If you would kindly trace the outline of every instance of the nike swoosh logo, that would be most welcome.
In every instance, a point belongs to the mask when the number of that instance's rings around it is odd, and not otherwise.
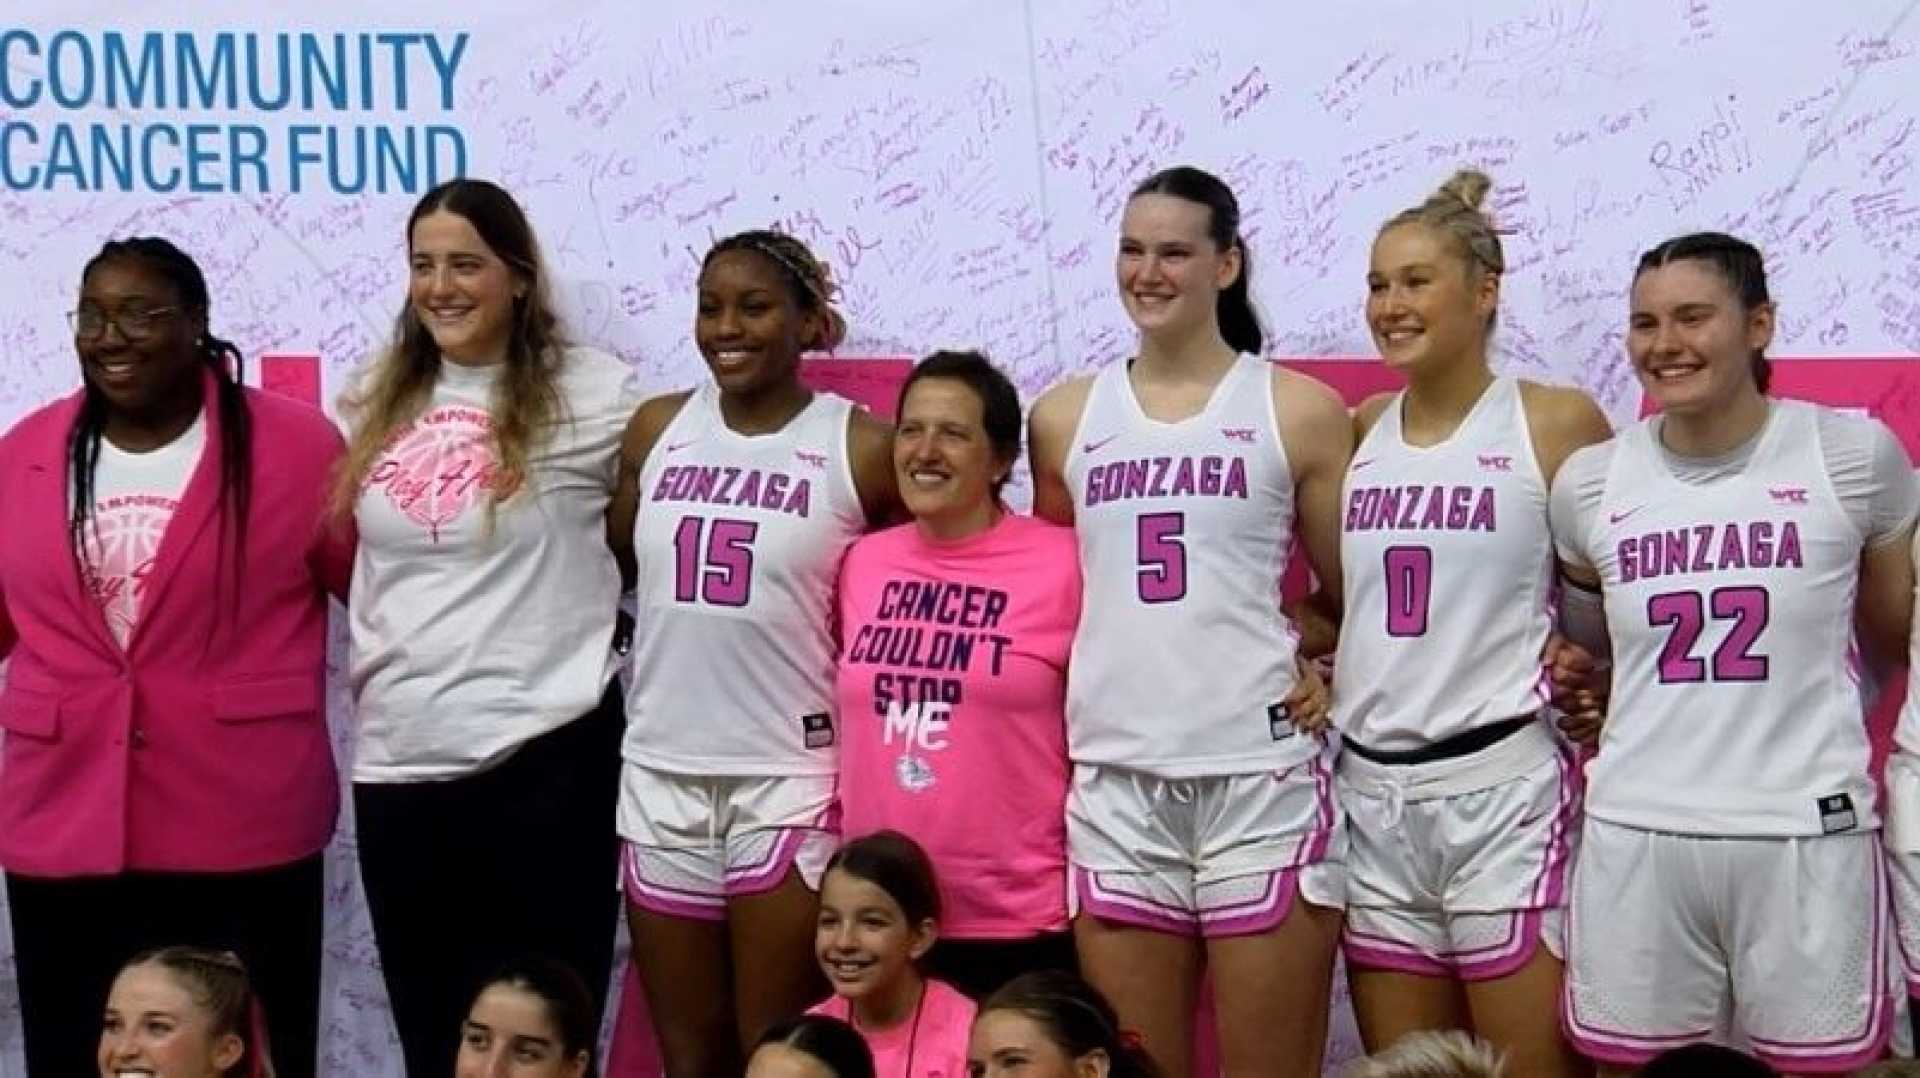
[[[1355,471],[1365,468],[1376,462],[1376,458],[1366,458],[1366,459],[1354,461],[1350,466],[1350,470]]]
[[[691,440],[670,444],[665,447],[666,453],[673,453],[697,443],[700,439],[693,439]]]
[[[1114,434],[1093,442],[1083,443],[1082,450],[1083,454],[1090,454],[1097,451],[1117,438],[1119,434]]]
[[[1633,516],[1646,507],[1644,506],[1638,506],[1623,512],[1609,514],[1609,524],[1617,524]]]

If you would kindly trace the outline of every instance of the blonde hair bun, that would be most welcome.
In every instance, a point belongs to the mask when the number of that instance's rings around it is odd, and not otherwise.
[[[1486,196],[1493,186],[1493,182],[1487,174],[1477,169],[1463,168],[1455,172],[1435,193],[1435,198],[1453,199],[1474,210],[1481,210]]]

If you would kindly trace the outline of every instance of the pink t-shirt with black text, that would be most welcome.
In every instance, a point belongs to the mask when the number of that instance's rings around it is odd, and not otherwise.
[[[875,1078],[963,1078],[967,1073],[967,1055],[971,1026],[976,1014],[976,1003],[943,981],[929,978],[925,983],[925,993],[914,1016],[887,1030],[866,1030],[851,1021],[849,1000],[835,995],[807,1013],[830,1016],[855,1025],[873,1054]]]
[[[851,548],[842,567],[838,605],[842,646],[834,696],[842,741],[840,770],[844,833],[850,837],[889,827],[904,832],[928,849],[943,895],[942,936],[959,939],[1018,939],[1067,928],[1064,806],[1070,775],[1064,723],[1067,660],[1080,609],[1081,581],[1072,531],[1011,512],[987,531],[953,543],[934,542],[911,523],[864,537]]]

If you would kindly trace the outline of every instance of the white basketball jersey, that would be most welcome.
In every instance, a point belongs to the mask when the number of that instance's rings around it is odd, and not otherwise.
[[[1899,752],[1920,757],[1920,674],[1913,673],[1920,670],[1920,618],[1916,618],[1910,635],[1909,654],[1909,687],[1895,728],[1894,743]],[[1920,530],[1915,532],[1911,554],[1916,570],[1916,581],[1920,582]],[[1916,596],[1920,598],[1920,584],[1916,584]],[[1916,953],[1916,961],[1920,961],[1920,953]]]
[[[830,719],[835,653],[830,616],[841,557],[866,526],[847,455],[851,403],[822,393],[778,433],[746,437],[727,428],[719,413],[717,388],[708,383],[695,392],[660,436],[640,474],[635,536],[637,613],[624,757],[637,764],[678,773],[732,775],[818,775],[836,771],[835,732]]]
[[[1851,647],[1862,533],[1844,510],[1825,467],[1815,406],[1776,399],[1752,456],[1740,474],[1704,483],[1686,483],[1670,473],[1649,420],[1620,433],[1587,546],[1602,579],[1614,660],[1612,696],[1598,754],[1590,772],[1586,811],[1609,822],[1648,830],[1726,836],[1807,836],[1874,826],[1876,801],[1861,697]]]
[[[1363,440],[1344,480],[1341,548],[1345,601],[1332,698],[1335,721],[1344,734],[1367,748],[1392,751],[1416,750],[1484,725],[1533,712],[1541,706],[1541,653],[1551,628],[1549,592],[1554,567],[1545,482],[1536,459],[1518,385],[1511,378],[1497,378],[1446,441],[1426,448],[1407,445],[1400,425],[1403,394],[1395,397]]]
[[[1069,750],[1075,762],[1124,767],[1173,778],[1242,773],[1289,766],[1317,752],[1315,740],[1297,735],[1279,706],[1295,682],[1295,633],[1280,608],[1280,585],[1293,537],[1293,482],[1273,411],[1270,366],[1243,354],[1218,384],[1203,411],[1174,424],[1151,420],[1140,408],[1123,363],[1097,374],[1064,470],[1074,501],[1084,583],[1082,614],[1071,658],[1068,701]]]

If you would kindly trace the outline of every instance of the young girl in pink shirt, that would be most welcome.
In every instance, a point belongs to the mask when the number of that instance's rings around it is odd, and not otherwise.
[[[882,831],[851,841],[834,855],[823,880],[816,936],[816,955],[835,995],[809,1012],[844,1019],[865,1038],[874,1058],[874,1074],[887,1078],[960,1078],[967,1073],[967,1046],[976,1005],[951,985],[922,973],[919,964],[938,939],[942,903],[931,863],[921,846],[898,832]]]

